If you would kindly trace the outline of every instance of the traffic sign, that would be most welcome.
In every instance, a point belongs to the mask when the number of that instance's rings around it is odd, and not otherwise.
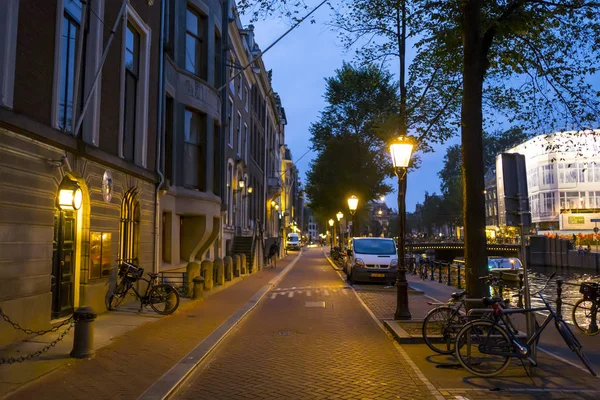
[[[600,222],[600,219],[590,219],[591,222],[596,222],[596,223]]]
[[[594,233],[598,233],[598,232],[600,229],[597,227],[596,227],[593,229]]]

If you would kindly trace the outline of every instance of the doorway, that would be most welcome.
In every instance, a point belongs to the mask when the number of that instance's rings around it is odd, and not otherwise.
[[[52,291],[52,319],[60,318],[72,313],[74,309],[74,274],[76,239],[76,212],[72,210],[62,210],[56,207],[54,215],[53,261],[52,266],[51,293]]]

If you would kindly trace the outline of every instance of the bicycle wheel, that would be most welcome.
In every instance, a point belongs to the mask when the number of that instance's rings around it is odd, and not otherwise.
[[[120,305],[124,299],[130,287],[126,281],[122,280],[117,286],[111,295],[107,298],[106,305],[107,309],[112,311],[116,309]]]
[[[483,377],[491,377],[499,374],[507,368],[510,362],[510,358],[509,354],[513,352],[513,346],[508,334],[504,329],[490,321],[478,320],[465,324],[457,336],[455,346],[455,355],[461,365],[468,371],[475,375]],[[506,353],[501,355],[491,354],[487,352],[493,352]]]
[[[429,348],[438,353],[443,354],[451,354],[454,350],[454,346],[456,335],[466,321],[466,319],[459,314],[455,313],[454,309],[449,306],[444,305],[435,308],[429,311],[423,322],[422,329],[422,334],[425,342]]]
[[[173,313],[178,308],[179,302],[179,295],[176,289],[167,284],[160,284],[152,288],[148,296],[150,307],[156,312],[163,315],[167,315]]]
[[[576,328],[583,333],[590,336],[597,335],[600,331],[598,328],[598,319],[600,316],[598,312],[598,305],[596,301],[592,299],[580,299],[575,304],[572,310],[572,319]],[[592,327],[591,325],[592,317],[596,318],[595,319],[596,326]]]

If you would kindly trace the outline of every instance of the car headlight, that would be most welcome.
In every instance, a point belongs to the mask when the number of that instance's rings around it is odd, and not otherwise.
[[[362,259],[358,258],[356,259],[355,260],[355,265],[360,267],[364,267],[365,265],[364,261]]]
[[[398,260],[396,259],[392,259],[390,263],[390,267],[397,267],[398,263]]]

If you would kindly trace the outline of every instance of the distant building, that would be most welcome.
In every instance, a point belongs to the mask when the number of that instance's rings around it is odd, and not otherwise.
[[[389,222],[397,217],[397,213],[392,209],[383,201],[374,201],[369,204],[370,209],[368,214],[369,222],[365,230],[367,230],[367,236],[380,237],[389,237],[390,233]]]

